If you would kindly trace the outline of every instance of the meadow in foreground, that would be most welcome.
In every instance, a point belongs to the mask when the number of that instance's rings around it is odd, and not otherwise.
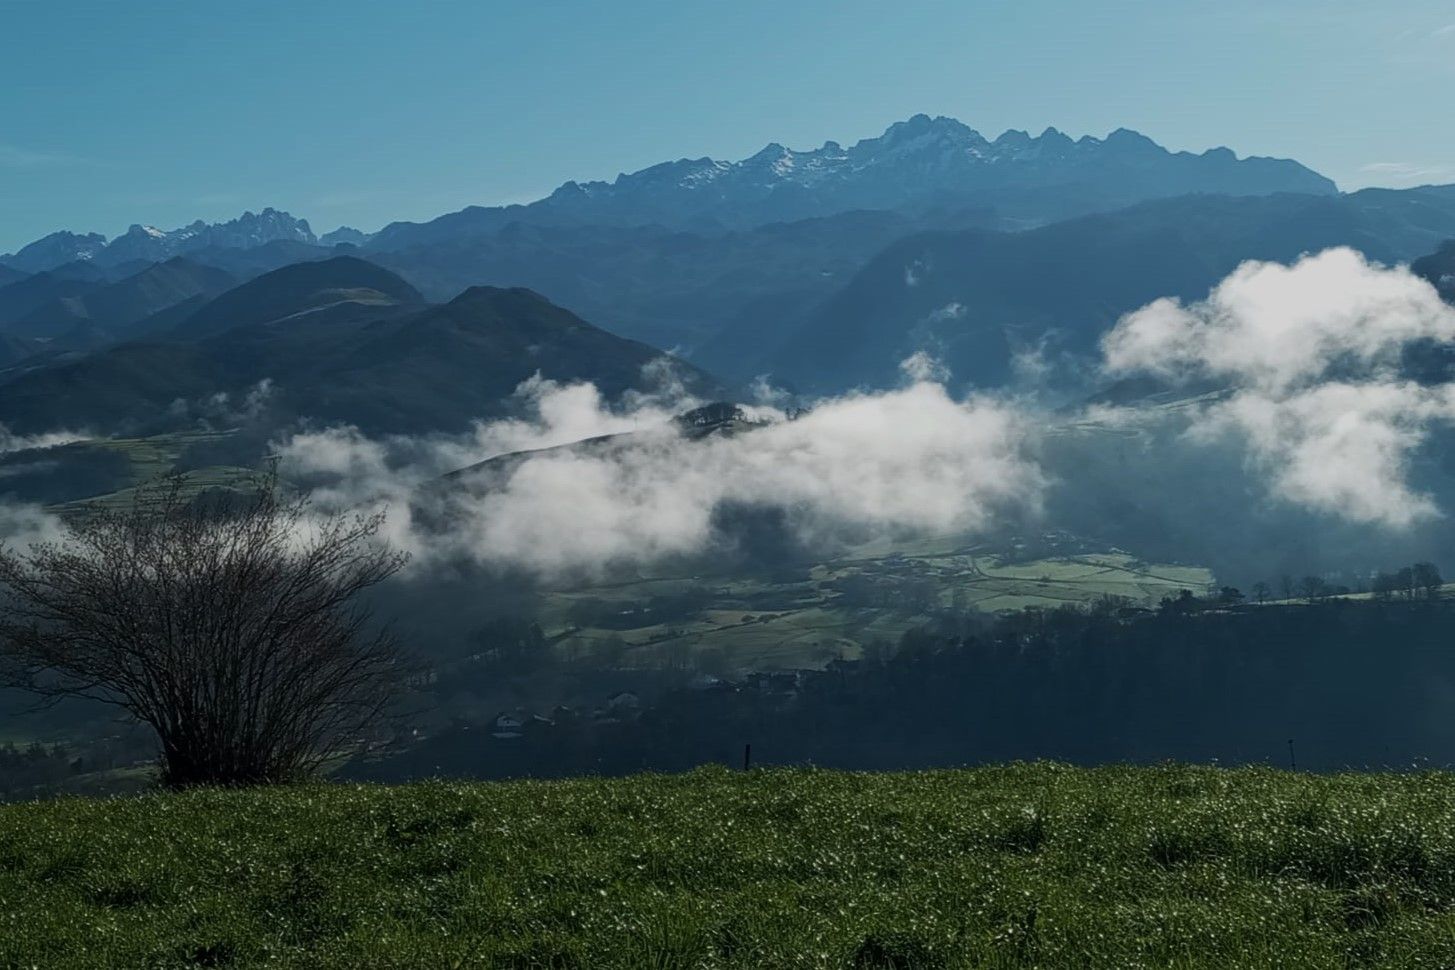
[[[105,801],[65,800],[0,807],[0,966],[597,967],[1446,967],[1455,962],[1455,775],[1441,773],[1313,775],[1181,766],[1077,768],[1045,763],[906,774],[856,774],[813,770],[697,771],[687,775],[489,784],[430,783],[399,787],[333,786],[161,794]]]

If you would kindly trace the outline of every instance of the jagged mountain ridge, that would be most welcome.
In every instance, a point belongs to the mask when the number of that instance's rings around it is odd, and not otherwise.
[[[1120,128],[1104,139],[1087,136],[1075,140],[1051,127],[1039,136],[1010,130],[992,141],[953,118],[917,115],[847,149],[832,141],[810,151],[795,151],[775,143],[738,163],[705,158],[669,161],[608,181],[567,182],[545,199],[526,205],[469,208],[422,224],[395,223],[376,233],[367,246],[380,251],[434,243],[449,238],[496,231],[513,221],[549,224],[660,225],[684,228],[743,228],[858,209],[905,209],[994,205],[1008,218],[1035,222],[1189,192],[1254,195],[1290,192],[1333,194],[1335,183],[1294,161],[1256,157],[1240,159],[1226,147],[1198,154],[1169,152],[1142,134]]]
[[[50,270],[73,261],[82,260],[110,266],[135,261],[162,262],[175,256],[211,249],[248,250],[279,240],[288,240],[313,245],[319,242],[306,221],[270,207],[256,213],[249,211],[228,222],[210,224],[198,220],[187,226],[168,231],[135,223],[123,234],[109,241],[103,235],[92,233],[81,235],[66,231],[53,233],[24,247],[13,255],[0,256],[0,261],[16,270],[33,273]]]
[[[0,262],[14,270],[30,274],[48,271],[77,260],[90,260],[105,249],[107,237],[96,233],[79,234],[64,230],[49,234],[28,244],[13,254],[0,256]]]

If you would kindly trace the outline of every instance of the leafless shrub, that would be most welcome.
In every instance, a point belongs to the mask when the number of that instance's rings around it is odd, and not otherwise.
[[[358,596],[400,570],[406,558],[377,541],[383,515],[312,517],[306,498],[283,497],[275,476],[267,475],[253,493],[227,502],[189,500],[180,478],[142,489],[128,509],[103,511],[69,523],[62,539],[20,551],[0,548],[0,657],[9,680],[49,698],[84,696],[116,705],[155,730],[160,745],[163,781],[169,785],[273,783],[300,777],[348,744],[381,715],[405,673],[393,637],[375,627]]]

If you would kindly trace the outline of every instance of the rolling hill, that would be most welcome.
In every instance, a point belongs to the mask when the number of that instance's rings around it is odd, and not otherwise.
[[[113,283],[80,284],[61,280],[53,285],[65,295],[58,294],[9,324],[6,330],[18,336],[49,338],[61,337],[79,328],[94,330],[100,339],[120,339],[154,316],[181,303],[218,295],[232,287],[236,280],[223,271],[178,257],[163,263],[152,264],[142,271]]]
[[[424,302],[418,291],[396,275],[369,262],[353,257],[338,257],[330,260],[294,264],[273,271],[226,292],[188,316],[177,329],[176,336],[185,339],[199,339],[243,325],[258,325],[340,304],[375,305],[416,304]]]
[[[67,306],[76,304],[86,296],[106,285],[103,280],[96,278],[83,279],[53,271],[45,271],[21,278],[0,288],[0,332],[9,332],[14,325],[46,307]]]
[[[515,386],[538,372],[553,380],[593,380],[608,397],[644,383],[643,366],[663,355],[657,349],[610,335],[526,289],[475,288],[444,305],[425,305],[412,287],[385,269],[351,256],[287,267],[258,278],[213,299],[167,332],[84,356],[11,371],[0,389],[0,421],[19,434],[78,427],[99,433],[166,430],[199,418],[239,421],[234,409],[261,387],[269,393],[253,399],[253,411],[265,403],[268,421],[285,422],[300,417],[351,423],[372,432],[404,432],[464,429],[472,419],[502,413]],[[708,389],[717,386],[706,376],[683,364],[688,381]]]

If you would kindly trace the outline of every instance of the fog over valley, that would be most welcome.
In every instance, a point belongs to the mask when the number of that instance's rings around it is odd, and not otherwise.
[[[362,597],[421,666],[404,733],[381,722],[358,772],[413,773],[440,745],[509,711],[596,710],[619,693],[650,711],[704,685],[852,670],[862,679],[916,643],[1008,643],[1027,616],[1137,625],[1167,616],[1232,615],[1277,628],[1290,611],[1436,599],[1455,497],[1448,447],[1455,410],[1455,311],[1451,299],[1455,196],[1446,186],[1344,193],[1301,164],[1225,153],[1174,154],[1131,132],[1077,140],[1053,133],[985,139],[953,119],[916,116],[850,148],[770,149],[740,162],[674,162],[604,182],[569,183],[535,204],[461,210],[427,222],[325,234],[278,209],[168,232],[141,227],[117,239],[58,232],[0,261],[0,534],[12,550],[59,548],[160,507],[225,523],[263,494],[304,500],[276,541],[301,556],[350,521],[398,560]],[[571,772],[566,753],[499,758],[499,738],[471,772]],[[32,723],[43,733],[72,722],[97,738],[100,709],[72,700]],[[691,750],[668,754],[651,732],[622,749],[631,765],[682,765]],[[782,747],[781,759],[860,758],[848,738]],[[1139,757],[1109,723],[1084,757]],[[875,765],[936,763],[909,740]],[[1209,756],[1256,757],[1230,737]]]

